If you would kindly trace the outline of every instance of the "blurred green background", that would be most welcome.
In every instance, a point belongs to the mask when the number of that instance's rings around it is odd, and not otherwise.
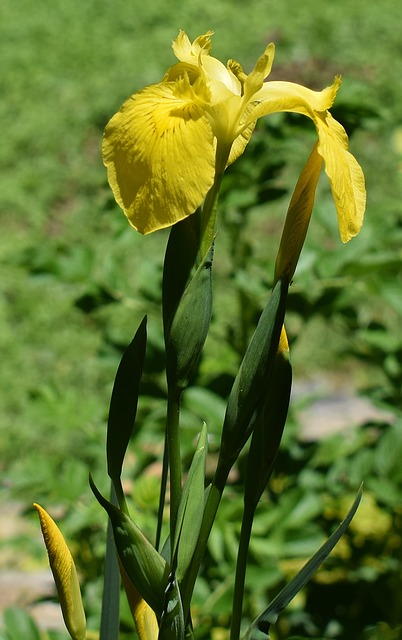
[[[318,90],[332,83],[335,73],[341,73],[344,81],[332,112],[350,134],[351,148],[365,171],[368,194],[366,221],[360,236],[345,246],[341,245],[329,187],[323,175],[311,227],[291,292],[287,324],[294,368],[295,394],[276,475],[258,513],[250,559],[244,616],[253,618],[312,552],[344,514],[360,482],[365,481],[365,499],[349,533],[324,568],[281,618],[271,637],[278,640],[297,634],[351,640],[401,637],[402,595],[402,432],[401,409],[402,385],[402,179],[402,4],[397,0],[379,3],[308,0],[190,1],[54,0],[4,0],[0,6],[0,110],[2,126],[0,153],[1,278],[0,325],[1,370],[0,427],[1,512],[0,569],[28,572],[47,565],[30,505],[35,499],[56,515],[77,559],[91,628],[98,629],[100,580],[105,521],[87,486],[89,469],[105,489],[105,423],[114,374],[122,352],[145,313],[149,314],[149,341],[138,432],[127,467],[127,486],[139,524],[153,536],[165,407],[160,302],[161,271],[167,231],[144,238],[132,231],[111,198],[100,156],[101,135],[107,121],[129,95],[146,84],[158,81],[174,60],[170,44],[182,27],[191,38],[214,29],[214,55],[225,61],[233,56],[249,71],[270,40],[277,44],[272,79],[292,80]],[[245,155],[228,171],[223,189],[215,266],[215,311],[211,332],[195,382],[184,398],[183,437],[185,455],[189,457],[201,419],[206,419],[213,438],[211,464],[227,395],[240,358],[271,285],[274,261],[289,196],[316,137],[311,121],[281,113],[260,122]],[[226,639],[241,500],[242,465],[240,461],[220,512],[195,598],[195,616],[200,638]],[[21,529],[8,538],[4,529],[16,504],[23,513]],[[18,617],[8,611],[0,638],[18,637]],[[129,617],[123,608],[122,636],[132,633]],[[51,638],[66,638],[64,632],[49,632]]]

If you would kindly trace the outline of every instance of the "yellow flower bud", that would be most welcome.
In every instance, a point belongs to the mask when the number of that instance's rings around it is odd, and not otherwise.
[[[50,566],[54,577],[60,601],[63,616],[66,627],[70,635],[73,640],[85,640],[86,634],[86,623],[77,574],[73,559],[62,534],[53,520],[45,510],[39,505],[35,503],[34,506],[38,511],[42,533],[48,554]]]

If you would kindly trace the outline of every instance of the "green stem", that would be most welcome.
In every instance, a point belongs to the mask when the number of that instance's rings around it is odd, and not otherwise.
[[[176,388],[168,390],[167,419],[167,445],[169,461],[170,487],[170,539],[173,540],[177,517],[182,491],[182,476],[179,431],[180,399],[182,391]]]
[[[163,458],[163,462],[161,478],[160,496],[159,497],[158,514],[157,527],[155,543],[155,548],[159,551],[161,538],[163,519],[163,514],[165,505],[166,495],[167,482],[169,463],[168,447],[167,434],[167,428],[165,432],[165,437]]]
[[[250,509],[245,505],[242,522],[238,552],[236,568],[235,582],[232,609],[232,616],[230,636],[230,640],[239,640],[240,634],[242,614],[245,581],[248,553],[254,514],[254,509]]]
[[[108,519],[104,578],[104,586],[102,600],[100,634],[99,636],[100,640],[112,640],[118,638],[119,630],[119,613],[120,591],[120,576],[112,527],[109,517]],[[110,497],[110,502],[116,506],[118,504],[113,482],[111,482]]]

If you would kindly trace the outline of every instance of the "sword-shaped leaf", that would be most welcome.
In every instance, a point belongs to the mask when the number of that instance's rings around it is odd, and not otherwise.
[[[304,586],[330,553],[341,537],[350,523],[360,503],[362,492],[361,486],[357,495],[346,517],[328,539],[313,556],[303,567],[297,575],[286,585],[265,610],[250,626],[243,639],[244,640],[268,640],[270,626],[276,622],[279,615],[295,596]]]
[[[191,561],[197,542],[203,516],[205,496],[205,467],[207,452],[207,429],[205,423],[200,434],[197,446],[182,494],[178,512],[173,548],[172,549],[172,567],[177,562],[177,566],[176,573],[179,580],[183,577]]]
[[[125,509],[125,502],[120,478],[124,458],[134,426],[137,408],[140,382],[142,375],[146,344],[146,316],[141,323],[132,341],[124,353],[117,371],[111,398],[108,422],[107,439],[107,457],[108,473],[113,483],[120,507]]]

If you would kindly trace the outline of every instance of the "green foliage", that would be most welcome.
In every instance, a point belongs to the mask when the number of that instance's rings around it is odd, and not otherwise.
[[[19,609],[9,608],[4,612],[4,637],[0,631],[0,637],[5,640],[17,640],[20,638],[25,638],[28,640],[41,640],[40,632],[32,618],[27,614]]]

